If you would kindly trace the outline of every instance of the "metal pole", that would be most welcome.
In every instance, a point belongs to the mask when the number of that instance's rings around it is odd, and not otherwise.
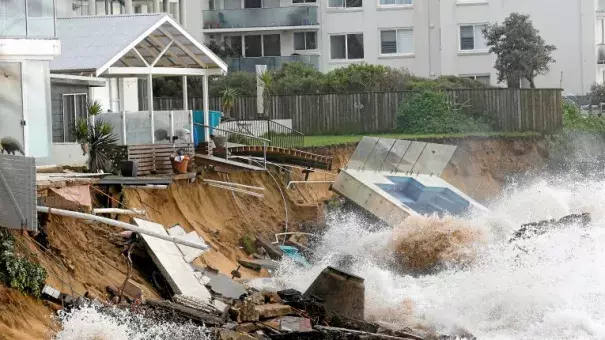
[[[155,128],[154,123],[153,90],[153,82],[152,71],[150,67],[148,77],[148,104],[151,129],[151,143],[154,144],[155,142],[155,138],[154,134]]]
[[[210,138],[209,133],[210,135],[210,131],[208,126],[210,125],[209,116],[209,102],[208,75],[204,75],[203,78],[203,112],[204,122],[203,122],[205,126],[204,129],[204,140],[205,142],[209,142]]]
[[[263,141],[263,164],[265,171],[267,168],[267,148],[266,143],[267,142]]]
[[[39,206],[37,208],[38,212],[70,217],[99,222],[128,230],[141,234],[147,235],[178,244],[202,250],[207,250],[209,247],[176,237],[165,234],[155,232],[135,225],[103,217],[72,211]]]
[[[183,110],[188,110],[188,78],[187,76],[183,76],[182,78],[182,82],[183,102]]]

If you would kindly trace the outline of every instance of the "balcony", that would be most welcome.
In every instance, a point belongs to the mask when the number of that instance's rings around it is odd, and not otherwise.
[[[5,38],[28,38],[37,39],[56,38],[55,23],[55,7],[54,0],[2,0],[0,3],[0,37]]]
[[[597,63],[600,64],[605,64],[605,44],[598,44],[597,47]]]
[[[317,6],[293,6],[289,7],[261,8],[233,9],[204,11],[203,15],[204,29],[215,31],[231,31],[244,30],[252,28],[283,28],[287,27],[300,28],[300,26],[311,26],[318,25],[318,10]]]
[[[309,56],[296,55],[292,56],[261,57],[237,58],[227,58],[228,70],[232,72],[242,71],[247,72],[256,72],[255,65],[267,65],[268,70],[277,70],[281,68],[284,63],[293,62],[302,62],[313,66],[317,69],[319,69],[319,56]]]

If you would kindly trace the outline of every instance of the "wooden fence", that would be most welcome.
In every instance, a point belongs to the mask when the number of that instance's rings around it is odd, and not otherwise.
[[[306,134],[333,134],[389,132],[396,128],[398,110],[415,91],[401,91],[399,92],[382,92],[271,96],[269,108],[271,117],[275,119],[293,119],[293,128]],[[493,131],[512,132],[522,132],[531,131],[545,133],[550,133],[562,128],[562,91],[558,89],[513,89],[492,88],[488,89],[458,89],[445,91],[450,103],[465,113],[476,117],[485,115],[492,123]],[[253,119],[258,117],[256,106],[256,97],[239,97],[230,113],[231,117],[239,119]],[[155,108],[159,110],[182,109],[182,100],[170,98],[155,98]],[[210,109],[222,111],[219,98],[210,98]],[[202,105],[200,98],[190,98],[190,108],[201,109]]]

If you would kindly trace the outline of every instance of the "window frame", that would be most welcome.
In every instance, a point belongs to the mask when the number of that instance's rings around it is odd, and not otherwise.
[[[415,40],[414,27],[399,27],[395,28],[379,28],[378,39],[379,57],[406,57],[415,55]],[[399,41],[397,32],[401,30],[407,30],[412,31],[412,40],[413,52],[407,52],[399,53],[401,52],[391,53],[382,53],[382,31],[395,31],[396,35],[396,41],[395,39],[396,47],[398,51],[398,43]]]
[[[395,4],[391,5],[387,4],[381,4],[381,0],[376,0],[377,2],[377,7],[380,9],[393,9],[410,8],[414,7],[414,1],[416,0],[409,0],[412,2],[409,4]]]
[[[65,101],[67,97],[71,97],[73,101],[73,109],[74,107],[73,115],[74,121],[73,119],[74,125],[78,119],[78,112],[77,97],[84,96],[84,101],[87,108],[88,99],[88,93],[82,92],[76,93],[66,93],[61,95],[61,106],[63,117],[63,143],[77,143],[77,141],[68,141],[68,134],[71,134],[71,132],[68,132],[70,128],[68,125],[67,114],[72,114],[67,112],[66,113],[66,108]],[[85,115],[85,119],[89,119],[89,113],[86,107]]]
[[[329,60],[332,61],[336,62],[349,61],[356,61],[365,60],[365,41],[363,41],[363,47],[364,57],[360,58],[352,58],[354,59],[349,58],[348,41],[348,35],[361,35],[363,40],[364,36],[363,32],[348,32],[346,33],[337,33],[329,34],[328,36],[330,44],[330,49],[329,54],[330,52]],[[334,36],[344,36],[345,40],[345,58],[341,58],[337,59],[332,58],[331,47],[332,47],[331,42],[332,42],[330,38]]]
[[[317,51],[318,49],[318,32],[316,31],[300,31],[296,32],[293,32],[292,43],[293,41],[293,50],[296,51]],[[303,34],[304,38],[304,41],[305,49],[298,49],[296,48],[295,37],[296,34]],[[308,48],[307,45],[307,33],[311,33],[315,34],[315,48]]]
[[[489,81],[487,85],[491,85],[491,81],[492,77],[490,73],[479,73],[475,74],[463,74],[459,75],[459,77],[472,79],[478,82],[477,77],[488,77]]]
[[[458,53],[463,54],[485,53],[489,53],[489,47],[486,46],[484,49],[476,49],[476,26],[487,26],[489,23],[465,23],[463,24],[458,24],[458,33],[457,31],[458,39]],[[472,26],[473,28],[473,49],[463,50],[462,47],[462,42],[461,27]]]
[[[316,5],[318,4],[318,0],[298,0],[303,2],[297,3],[293,2],[296,0],[292,0],[291,6],[306,5],[312,4]]]
[[[326,5],[328,10],[339,10],[358,11],[363,10],[363,0],[360,0],[362,5],[354,7],[350,7],[346,6],[346,1],[348,0],[341,0],[343,5],[341,6],[330,6],[330,1],[328,0],[326,0]]]

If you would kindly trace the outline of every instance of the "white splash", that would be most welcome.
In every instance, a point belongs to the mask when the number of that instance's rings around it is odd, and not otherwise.
[[[127,310],[113,309],[108,312],[102,312],[96,307],[90,306],[74,310],[68,313],[60,313],[58,318],[62,325],[62,330],[56,334],[55,340],[80,340],[84,339],[97,340],[132,340],[155,339],[159,340],[168,339],[172,340],[183,339],[191,339],[210,340],[209,330],[204,327],[190,323],[180,324],[169,322],[159,322],[144,318],[141,314],[131,313]]]
[[[350,272],[365,278],[366,294],[366,317],[402,325],[419,322],[446,333],[460,326],[481,339],[605,339],[605,227],[605,182],[593,181],[580,182],[561,179],[549,181],[545,180],[509,187],[500,199],[491,204],[491,212],[470,218],[471,225],[483,234],[485,242],[477,251],[477,259],[470,267],[449,269],[432,275],[414,276],[391,272],[383,262],[392,230],[378,230],[362,224],[355,216],[330,216],[329,228],[318,247],[314,267],[303,271],[289,262],[283,262],[275,279],[255,282],[258,286],[289,287],[304,291],[325,266],[335,264],[340,254],[351,254],[354,259]],[[588,228],[574,225],[511,244],[507,241],[522,223],[561,217],[568,214],[590,212],[593,221]]]

